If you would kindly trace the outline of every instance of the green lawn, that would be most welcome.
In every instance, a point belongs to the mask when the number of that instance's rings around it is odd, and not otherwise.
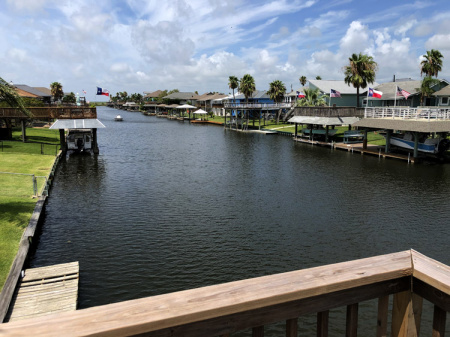
[[[0,199],[0,289],[2,288],[18,249],[19,243],[24,230],[27,226],[35,206],[37,199],[33,197],[33,190],[32,177],[25,175],[0,174],[0,184],[1,188]],[[50,154],[41,155],[41,148],[40,144],[32,143],[24,143],[17,141],[3,141],[3,146],[7,151],[0,152],[0,172],[7,172],[29,174],[33,174],[36,176],[48,176],[52,167],[55,157],[55,145],[52,145],[52,150]],[[27,133],[30,142],[38,142],[59,143],[59,138],[58,131],[43,129],[27,129]],[[38,186],[38,190],[41,191],[45,183],[45,178],[37,178]],[[21,131],[14,131],[13,137],[21,137]]]

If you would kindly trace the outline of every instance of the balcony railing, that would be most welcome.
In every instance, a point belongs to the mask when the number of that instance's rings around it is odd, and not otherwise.
[[[328,336],[329,309],[346,306],[346,336],[356,336],[358,324],[358,304],[364,301],[378,299],[378,312],[371,322],[376,328],[378,336],[387,336],[388,322],[391,322],[390,336],[419,336],[423,298],[434,304],[432,328],[428,335],[443,336],[445,332],[447,314],[450,310],[450,268],[413,250],[380,256],[228,283],[96,307],[55,315],[8,323],[0,325],[0,335],[64,336],[72,335],[121,336],[143,335],[148,336],[182,336],[186,337],[225,336],[240,330],[251,329],[253,336],[264,336],[264,325],[285,321],[286,336],[297,336],[299,316],[313,313],[317,314],[317,336]],[[389,318],[390,295],[393,295],[391,317]]]
[[[367,118],[389,118],[394,119],[431,121],[446,120],[450,120],[450,108],[424,108],[394,107],[369,107],[365,108],[364,117]]]
[[[27,108],[31,113],[34,119],[93,119],[97,118],[97,113],[95,107],[83,107],[72,106],[68,107],[35,107]],[[27,116],[17,108],[0,108],[0,118],[17,119],[27,119],[30,117]]]
[[[303,116],[326,117],[364,117],[364,108],[348,107],[296,107],[294,110],[293,116]]]

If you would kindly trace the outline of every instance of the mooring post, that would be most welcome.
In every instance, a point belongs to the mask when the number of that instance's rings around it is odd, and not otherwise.
[[[66,142],[64,129],[59,129],[60,143],[61,150],[62,152],[66,152],[67,148],[66,147]]]
[[[22,119],[21,121],[22,131],[22,141],[25,142],[26,142],[26,120]]]
[[[95,154],[99,154],[99,150],[97,140],[97,128],[93,128],[95,129],[92,129],[93,135],[93,153]]]

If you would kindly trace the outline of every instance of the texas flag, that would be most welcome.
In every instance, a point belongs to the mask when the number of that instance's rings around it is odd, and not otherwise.
[[[375,90],[371,88],[369,88],[368,96],[371,97],[377,98],[381,98],[382,96],[382,92],[380,91]]]
[[[296,91],[297,97],[300,98],[304,98],[305,96],[306,95],[302,92]]]
[[[102,95],[109,96],[109,91],[105,89],[103,89],[99,87],[97,87],[97,95]]]

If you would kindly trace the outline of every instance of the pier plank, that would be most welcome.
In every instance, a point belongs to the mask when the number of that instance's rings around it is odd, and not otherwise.
[[[6,321],[14,321],[37,317],[41,317],[50,314],[76,310],[77,303],[79,270],[78,262],[72,262],[53,266],[34,268],[25,270],[25,275],[19,283],[11,303]]]

